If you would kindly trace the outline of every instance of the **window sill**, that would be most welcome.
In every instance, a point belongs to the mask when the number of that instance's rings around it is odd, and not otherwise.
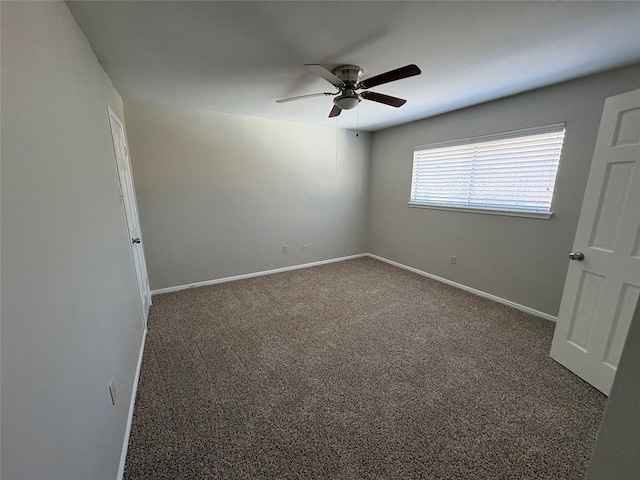
[[[408,206],[414,208],[422,208],[460,212],[494,215],[508,216],[541,219],[549,219],[553,214],[553,212],[536,212],[516,210],[504,210],[490,209],[466,207],[461,207],[445,206],[425,204],[412,202],[408,202]]]

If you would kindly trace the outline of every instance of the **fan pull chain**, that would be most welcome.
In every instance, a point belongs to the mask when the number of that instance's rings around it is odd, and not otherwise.
[[[358,106],[356,108],[356,137],[359,137],[359,103]]]
[[[335,170],[336,176],[338,173],[338,119],[336,116],[335,125]]]

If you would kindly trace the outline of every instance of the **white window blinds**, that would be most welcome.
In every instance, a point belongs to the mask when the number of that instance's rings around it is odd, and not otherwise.
[[[410,205],[530,212],[550,212],[556,178],[565,131],[564,123],[430,145],[415,148]]]

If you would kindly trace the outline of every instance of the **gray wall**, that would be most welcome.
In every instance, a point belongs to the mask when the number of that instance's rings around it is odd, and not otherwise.
[[[142,319],[118,184],[107,113],[107,103],[122,117],[122,102],[65,5],[57,2],[3,2],[1,26],[2,43],[1,74],[1,217],[2,298],[1,375],[1,478],[5,480],[62,479],[67,480],[114,479],[117,474],[143,329]],[[119,402],[112,407],[108,390],[109,379],[115,379]]]
[[[125,113],[149,277],[152,290],[340,257],[365,252],[370,148],[370,135],[361,133],[359,137],[349,131],[194,110],[180,110],[125,100]],[[289,253],[283,254],[282,245],[288,245]],[[308,251],[301,250],[303,244],[311,245]]]
[[[503,298],[551,315],[557,316],[572,245],[605,97],[640,87],[640,65],[629,67],[542,89],[378,132],[373,135],[368,240],[369,252]],[[547,220],[413,208],[406,206],[410,193],[413,148],[418,145],[548,124],[566,121],[566,136],[556,187],[552,218]],[[457,265],[450,265],[450,255],[457,255]]]

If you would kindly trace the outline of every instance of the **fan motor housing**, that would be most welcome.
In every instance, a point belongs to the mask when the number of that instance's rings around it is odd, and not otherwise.
[[[334,75],[348,85],[354,85],[358,83],[363,75],[363,71],[361,67],[356,65],[344,65],[335,68],[331,71]]]

